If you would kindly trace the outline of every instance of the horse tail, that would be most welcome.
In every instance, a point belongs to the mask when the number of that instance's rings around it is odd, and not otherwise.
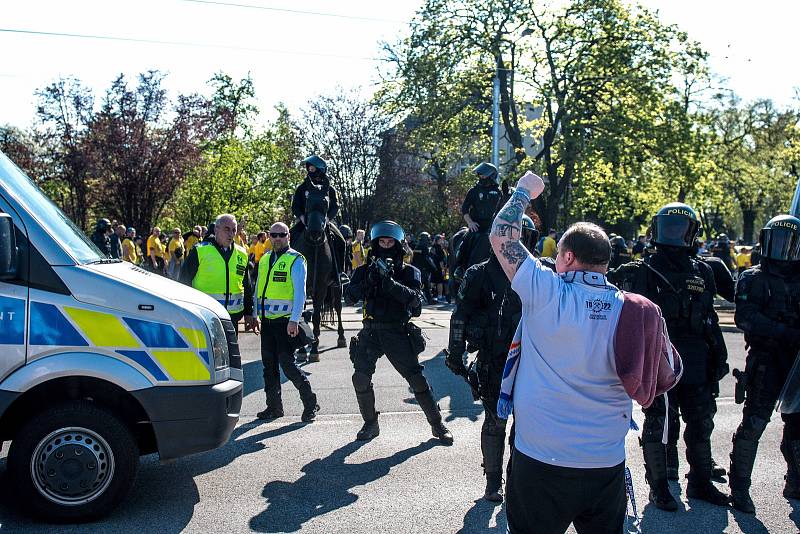
[[[333,285],[329,285],[326,290],[325,296],[323,300],[321,312],[321,322],[328,324],[332,324],[336,322],[335,305],[335,299],[338,298],[338,286]]]

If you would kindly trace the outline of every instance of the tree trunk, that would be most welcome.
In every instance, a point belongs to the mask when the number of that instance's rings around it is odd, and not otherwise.
[[[754,223],[756,215],[756,211],[753,209],[742,209],[743,225],[743,230],[742,237],[745,243],[753,243],[754,231]]]

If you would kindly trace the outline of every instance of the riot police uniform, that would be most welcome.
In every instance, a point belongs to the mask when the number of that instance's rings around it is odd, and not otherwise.
[[[765,429],[800,348],[800,219],[787,215],[772,218],[761,232],[762,257],[760,265],[745,271],[737,281],[735,323],[743,330],[749,349],[744,373],[735,372],[737,379],[736,401],[741,403],[744,392],[743,418],[733,437],[733,450],[731,454],[730,479],[733,506],[741,511],[753,513],[755,509],[749,494],[750,480],[760,437]],[[780,449],[788,466],[783,495],[788,498],[800,499],[800,414],[782,414],[784,426]]]
[[[112,256],[111,240],[108,231],[111,227],[111,223],[107,218],[102,218],[97,221],[94,232],[91,236],[91,240],[106,257],[111,258]]]
[[[730,302],[734,302],[734,295],[735,283],[730,272],[722,260],[713,256],[696,256],[701,261],[707,264],[712,269],[717,294]],[[679,463],[677,445],[679,434],[680,422],[676,409],[670,409],[670,418],[669,422],[670,430],[666,447],[667,477],[671,480],[678,480]],[[717,314],[715,310],[710,327],[710,331],[714,356],[720,367],[720,374],[727,374],[727,350]],[[711,407],[712,415],[716,415],[717,410],[716,399],[719,395],[719,381],[712,383],[712,394]],[[726,475],[726,470],[715,462],[712,457],[712,476],[717,481]],[[694,249],[695,256],[697,249],[697,240]]]
[[[466,235],[459,248],[456,263],[461,273],[471,265],[487,259],[490,255],[488,243],[488,234],[495,214],[501,206],[502,194],[499,188],[500,178],[496,167],[489,163],[483,162],[472,170],[478,175],[479,181],[467,193],[461,208],[462,215],[467,216],[479,226],[478,231],[469,231]],[[486,240],[486,253],[470,262],[470,256],[473,256],[473,249],[483,244],[478,240]]]
[[[292,199],[291,210],[297,220],[290,230],[293,242],[298,242],[300,235],[305,229],[305,224],[301,218],[306,216],[307,199],[310,195],[317,194],[327,198],[327,210],[325,214],[327,221],[326,227],[335,257],[335,263],[338,273],[344,273],[345,251],[345,239],[337,226],[332,222],[338,213],[339,208],[336,190],[327,175],[327,163],[317,155],[312,155],[301,161],[307,170],[307,175],[305,179],[296,189]]]
[[[378,413],[375,409],[375,398],[372,380],[377,360],[385,354],[392,365],[409,384],[431,427],[432,435],[448,445],[453,442],[452,434],[445,426],[430,386],[423,374],[423,367],[418,360],[425,347],[425,340],[419,327],[408,321],[421,313],[422,298],[420,273],[415,267],[403,263],[403,229],[394,221],[382,221],[373,225],[370,231],[371,246],[366,264],[357,268],[344,294],[351,303],[363,300],[363,329],[351,339],[350,356],[354,369],[352,380],[364,425],[357,435],[358,440],[372,439],[379,434]],[[395,240],[390,248],[380,246],[381,237]]]
[[[473,395],[480,399],[484,408],[484,419],[481,431],[481,448],[484,472],[487,480],[484,499],[497,502],[502,501],[502,466],[505,444],[506,420],[497,416],[497,409],[503,370],[513,336],[521,317],[521,302],[518,295],[511,289],[511,283],[494,254],[488,260],[472,266],[466,272],[459,290],[457,304],[450,321],[450,334],[446,364],[451,371],[468,379],[473,387]],[[529,217],[523,216],[522,243],[531,251],[538,239],[538,233]],[[462,359],[468,345],[478,349],[477,359],[468,371]]]
[[[430,233],[426,232],[421,232],[415,244],[412,244],[412,265],[420,271],[423,294],[428,303],[432,302],[431,282],[436,268],[430,249],[431,243]]]
[[[623,264],[628,263],[632,260],[632,256],[629,251],[624,237],[620,236],[616,236],[611,240],[612,252],[611,260],[609,264],[609,269],[613,269],[618,267]]]
[[[687,496],[726,506],[729,499],[712,484],[711,435],[714,427],[712,409],[713,387],[728,364],[721,365],[711,346],[715,341],[712,333],[714,317],[713,303],[716,290],[712,271],[706,264],[697,260],[691,248],[701,226],[694,210],[685,204],[673,203],[661,208],[652,221],[651,229],[656,249],[647,259],[626,264],[609,274],[609,279],[623,289],[643,295],[660,306],[672,342],[680,354],[684,365],[684,372],[679,384],[665,396],[658,397],[650,407],[644,410],[645,418],[641,440],[651,501],[659,508],[671,511],[677,510],[677,503],[670,493],[667,481],[665,448],[662,441],[668,406],[678,408],[685,423],[684,437],[687,459],[690,466]],[[674,439],[677,425],[669,425]]]

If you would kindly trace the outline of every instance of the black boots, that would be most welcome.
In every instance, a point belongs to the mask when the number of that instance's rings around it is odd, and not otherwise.
[[[677,444],[668,443],[666,446],[666,475],[668,480],[679,480],[679,458]]]
[[[414,393],[416,400],[425,414],[428,421],[431,426],[432,435],[438,439],[443,443],[449,445],[453,443],[453,436],[443,423],[438,405],[433,398],[431,388],[422,392]]]
[[[266,409],[257,413],[257,418],[263,420],[272,420],[283,417],[284,415],[280,388],[275,391],[266,392]]]
[[[379,412],[375,411],[375,402],[374,391],[371,389],[362,393],[356,393],[357,400],[360,412],[364,420],[364,424],[357,434],[356,439],[360,441],[370,440],[378,436],[380,432],[378,421]]]
[[[787,474],[785,477],[785,486],[783,492],[783,496],[788,499],[800,499],[800,441],[782,441],[781,446],[781,450],[787,463]]]
[[[503,502],[502,483],[502,476],[501,472],[486,472],[486,487],[484,497],[485,500],[492,502]]]
[[[686,493],[687,497],[698,499],[720,506],[727,506],[730,500],[728,496],[717,489],[711,481],[712,475],[712,461],[710,441],[704,440],[691,443],[687,443],[687,459],[690,465],[689,481]]]
[[[314,421],[316,417],[316,413],[321,409],[317,402],[317,396],[309,390],[307,394],[303,395],[302,399],[304,410],[301,416],[301,421],[304,422],[309,423]]]
[[[677,511],[678,505],[676,501],[669,491],[666,469],[666,457],[665,448],[663,444],[659,442],[646,442],[642,444],[647,481],[650,487],[649,499],[657,508],[668,511]]]
[[[729,483],[731,490],[731,502],[734,508],[745,513],[755,513],[755,507],[749,494],[749,490],[751,482],[751,475],[757,452],[758,441],[743,439],[735,435],[733,436],[733,449],[730,457],[731,461],[729,475]]]

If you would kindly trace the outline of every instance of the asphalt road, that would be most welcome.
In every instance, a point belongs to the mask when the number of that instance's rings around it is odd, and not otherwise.
[[[0,530],[12,532],[227,532],[412,533],[464,533],[505,532],[504,508],[481,500],[484,484],[480,463],[479,436],[483,410],[471,398],[467,385],[452,375],[436,353],[447,344],[448,311],[431,307],[418,322],[428,335],[428,347],[423,355],[426,371],[456,442],[449,448],[432,439],[426,422],[402,378],[381,358],[374,380],[382,435],[367,444],[353,441],[361,422],[350,380],[351,370],[347,349],[335,349],[335,334],[324,332],[322,362],[304,365],[323,410],[316,423],[300,424],[301,402],[291,383],[283,386],[286,417],[266,425],[254,418],[264,404],[258,339],[251,334],[242,334],[246,394],[240,422],[228,446],[162,466],[155,455],[143,457],[137,482],[128,500],[103,521],[90,525],[43,525],[17,513],[6,475],[4,458],[0,457]],[[799,532],[800,502],[785,500],[781,495],[785,465],[778,448],[783,424],[774,416],[762,439],[753,479],[752,495],[758,511],[755,517],[684,497],[686,462],[681,463],[681,485],[672,483],[673,492],[683,505],[677,513],[667,513],[647,504],[647,489],[637,436],[631,432],[627,442],[629,463],[633,476],[641,533]],[[719,464],[727,466],[732,434],[741,417],[741,407],[733,403],[733,381],[729,376],[723,381],[713,441],[714,455]],[[740,333],[725,333],[733,367],[744,365],[744,343]],[[346,316],[347,338],[356,333],[357,317],[351,308]],[[635,420],[642,423],[642,412],[635,410]],[[637,531],[633,523],[626,531]]]

